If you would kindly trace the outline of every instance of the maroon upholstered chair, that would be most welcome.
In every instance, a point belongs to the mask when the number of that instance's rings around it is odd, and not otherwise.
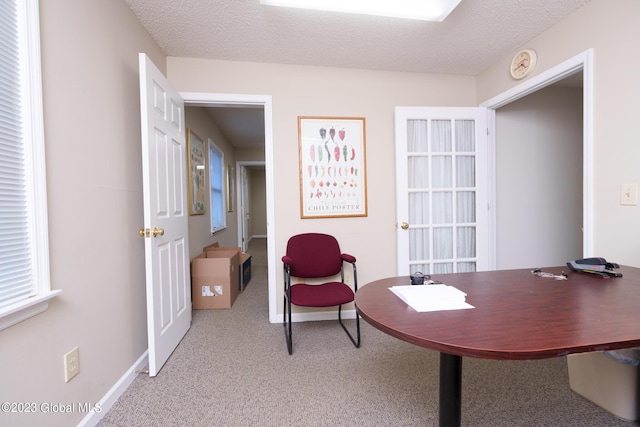
[[[296,235],[290,238],[287,245],[286,255],[282,257],[284,269],[284,316],[285,332],[289,354],[292,354],[292,338],[291,305],[311,307],[327,307],[338,306],[338,321],[356,347],[360,347],[360,335],[359,316],[356,310],[356,327],[357,333],[355,339],[342,322],[341,315],[342,305],[354,301],[357,284],[356,257],[341,253],[337,240],[332,236],[325,234],[310,233]],[[344,282],[344,273],[343,266],[344,262],[351,263],[353,271],[353,289]],[[292,283],[292,278],[317,279],[313,282],[321,282],[326,278],[326,282],[316,284],[302,283]],[[336,279],[340,272],[340,282]]]

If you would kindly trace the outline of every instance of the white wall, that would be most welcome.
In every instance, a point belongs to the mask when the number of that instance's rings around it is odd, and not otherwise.
[[[303,232],[325,232],[337,236],[343,251],[354,254],[358,259],[358,277],[361,284],[396,274],[396,240],[394,146],[394,107],[399,106],[473,106],[475,101],[475,78],[466,76],[451,76],[270,64],[246,63],[169,57],[167,61],[168,79],[177,91],[271,95],[273,100],[273,124],[275,188],[275,243],[277,260],[284,254],[287,240],[291,235]],[[298,116],[366,117],[366,155],[368,202],[368,217],[362,218],[300,219],[299,207]],[[281,291],[282,270],[277,268],[277,304],[282,305]]]
[[[550,86],[499,109],[496,114],[496,159],[497,269],[525,268],[564,265],[567,261],[582,257],[582,112],[582,89]]]
[[[0,332],[0,401],[70,404],[76,402],[97,403],[147,349],[144,242],[137,234],[143,223],[138,52],[146,52],[161,70],[165,70],[165,57],[123,1],[103,0],[40,0],[45,139],[48,198],[51,286],[63,292],[51,302],[49,310]],[[78,412],[44,413],[40,410],[34,414],[0,414],[0,426],[75,426],[86,414]],[[64,382],[63,355],[75,346],[79,347],[80,373],[68,383]]]
[[[637,20],[640,15],[640,3],[636,0],[594,0],[522,47],[535,49],[538,57],[538,63],[532,75],[540,73],[592,47],[594,54],[594,175],[594,205],[595,209],[594,254],[622,264],[640,267],[640,206],[620,206],[620,186],[624,183],[640,183],[640,146],[637,135],[637,125],[640,114],[640,76],[636,71],[640,66],[640,56],[628,52],[636,52],[640,31]],[[487,100],[520,83],[510,79],[508,68],[512,55],[508,55],[478,76],[478,104]]]
[[[165,57],[122,0],[41,0],[42,48],[52,287],[64,290],[45,313],[0,332],[0,400],[22,402],[98,402],[146,349],[146,314],[143,240],[136,233],[143,224],[137,53],[144,50],[162,71]],[[273,94],[277,219],[277,252],[283,253],[287,236],[308,229],[336,233],[346,249],[361,258],[359,270],[362,283],[395,273],[395,230],[393,150],[393,107],[397,105],[475,106],[514,85],[507,73],[510,55],[475,78],[275,65],[236,63],[169,57],[167,64],[169,78],[180,91]],[[536,72],[547,69],[593,46],[595,54],[596,210],[596,250],[615,261],[640,267],[640,224],[638,207],[619,206],[619,185],[623,182],[640,182],[640,148],[635,127],[640,113],[640,78],[636,71],[640,58],[633,56],[640,33],[636,20],[640,13],[640,2],[633,0],[595,0],[527,45],[538,50],[539,63]],[[297,115],[366,116],[369,217],[360,219],[300,220],[298,206]],[[45,425],[50,426],[76,425],[85,415],[77,413],[27,415],[0,414],[1,426]],[[62,355],[78,344],[80,351],[80,374],[69,383],[63,383]]]

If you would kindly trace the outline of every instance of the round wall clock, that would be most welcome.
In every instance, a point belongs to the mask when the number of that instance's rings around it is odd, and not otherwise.
[[[535,66],[537,59],[536,53],[532,50],[527,49],[519,52],[515,55],[511,63],[510,70],[511,76],[515,79],[521,79],[525,77]]]

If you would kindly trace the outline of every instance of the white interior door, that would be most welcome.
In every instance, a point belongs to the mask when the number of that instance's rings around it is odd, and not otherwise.
[[[396,152],[398,275],[406,275],[418,271],[428,274],[487,270],[489,263],[489,223],[487,189],[487,111],[483,108],[397,107],[395,113]]]
[[[184,102],[178,93],[172,89],[163,75],[142,52],[139,56],[141,103],[144,221],[147,306],[149,376],[157,374],[190,327],[191,321],[190,270],[188,250],[188,230],[186,156],[186,141],[184,125]]]

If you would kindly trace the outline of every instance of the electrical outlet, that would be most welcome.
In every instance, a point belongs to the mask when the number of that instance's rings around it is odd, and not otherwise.
[[[64,355],[64,364],[65,382],[69,382],[73,377],[79,373],[79,351],[78,347],[74,347],[71,351]]]
[[[634,206],[638,206],[638,184],[634,183],[628,184],[621,184],[620,203],[621,205]]]

